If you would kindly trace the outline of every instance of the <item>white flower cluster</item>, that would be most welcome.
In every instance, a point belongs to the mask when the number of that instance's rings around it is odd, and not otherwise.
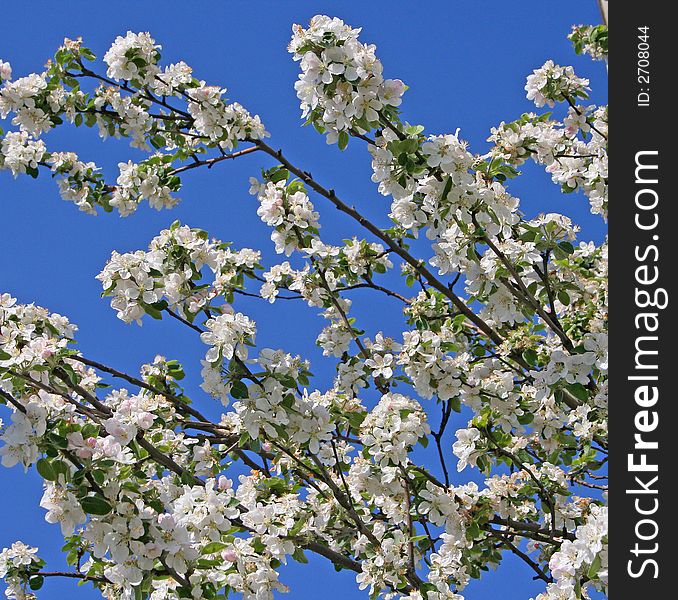
[[[572,27],[572,30],[568,37],[572,42],[576,53],[587,55],[592,59],[597,61],[602,60],[607,60],[608,54],[608,28],[604,25],[578,25]]]
[[[144,505],[142,498],[137,494],[121,498],[116,507],[115,511],[104,517],[91,518],[82,537],[89,543],[92,556],[105,561],[104,573],[107,579],[122,590],[130,590],[141,583],[145,572],[152,569],[161,556],[170,569],[184,575],[200,556],[201,549],[232,527],[232,520],[239,516],[231,481],[223,477],[218,480],[208,479],[203,486],[178,486],[166,479],[156,481],[156,489],[162,496],[164,510],[160,511]],[[196,579],[198,590],[201,582]],[[112,495],[117,493],[111,488]]]
[[[12,68],[10,63],[0,59],[0,83],[12,80]]]
[[[33,304],[25,305],[16,303],[16,299],[4,292],[0,298],[0,368],[31,371],[47,364],[66,349],[68,343],[72,340],[77,329],[67,318],[56,313],[50,313],[45,309]]]
[[[325,306],[328,300],[328,290],[333,291],[346,287],[368,284],[374,274],[383,274],[393,266],[388,253],[381,244],[369,242],[355,238],[344,240],[344,246],[335,246],[324,243],[312,234],[301,238],[303,254],[311,260],[311,264],[306,264],[302,269],[293,269],[288,261],[273,266],[263,274],[265,281],[260,290],[261,296],[273,303],[278,295],[280,288],[300,293],[310,306],[321,307]],[[332,306],[324,315],[330,320],[335,321],[342,318]],[[314,269],[322,269],[323,275],[319,275]],[[299,231],[310,232],[309,228]],[[297,236],[296,243],[301,242]],[[346,302],[343,298],[340,303]]]
[[[419,403],[412,399],[397,393],[388,393],[383,395],[376,407],[367,415],[361,426],[361,440],[377,463],[384,466],[389,465],[405,465],[409,463],[408,455],[410,450],[422,438],[424,438],[431,432],[426,420],[426,415]]]
[[[420,493],[422,500],[417,508],[422,514],[426,514],[434,525],[441,527],[445,527],[446,533],[453,534],[459,538],[464,538],[464,523],[460,508],[468,508],[463,501],[465,495],[458,493],[456,489],[451,487],[445,489],[429,481],[424,489]]]
[[[462,561],[463,551],[471,544],[467,540],[444,532],[441,536],[443,543],[430,557],[431,563],[431,569],[428,577],[430,582],[434,584],[440,597],[447,599],[456,600],[464,597],[450,591],[449,581],[458,581],[457,589],[464,587],[469,578]]]
[[[251,192],[257,195],[260,205],[257,211],[263,222],[274,228],[271,238],[275,245],[276,253],[284,253],[288,256],[295,250],[304,247],[303,236],[316,233],[320,227],[318,220],[319,216],[304,190],[290,191],[283,180],[276,183],[270,182],[263,184],[253,184]]]
[[[25,583],[26,575],[32,571],[32,568],[38,568],[45,563],[37,555],[38,549],[27,545],[20,541],[16,541],[9,547],[4,547],[0,553],[0,579],[4,579],[6,586],[5,594],[8,600],[30,600],[35,597],[25,591]]]
[[[30,547],[20,541],[15,541],[10,548],[4,548],[0,553],[0,578],[4,578],[10,569],[25,566],[37,561],[37,548]]]
[[[253,599],[260,598],[267,600],[273,600],[274,596],[273,592],[283,593],[290,590],[278,581],[278,574],[271,564],[271,558],[264,557],[255,549],[256,543],[250,540],[244,540],[236,538],[231,546],[221,553],[226,565],[235,571],[226,576],[226,582],[231,589],[243,594],[243,598]],[[275,557],[281,556],[276,544],[277,538],[265,540],[271,545]]]
[[[312,18],[307,29],[295,24],[289,50],[300,63],[302,72],[294,87],[301,102],[302,115],[322,131],[327,131],[327,144],[339,143],[342,147],[347,143],[349,132],[365,133],[375,127],[379,127],[380,113],[385,108],[399,106],[406,87],[401,80],[383,79],[383,66],[375,54],[376,46],[358,42],[359,29],[353,29],[339,19],[320,15]]]
[[[271,303],[274,303],[281,287],[292,290],[299,290],[303,288],[303,279],[308,273],[308,267],[301,271],[293,269],[288,260],[273,266],[262,274],[266,283],[261,284],[260,295]]]
[[[168,96],[177,95],[181,89],[191,83],[193,79],[192,72],[192,68],[183,61],[179,62],[165,67],[163,71],[155,77],[153,84],[153,88],[156,93],[162,96]]]
[[[118,36],[103,58],[104,62],[108,65],[107,72],[108,77],[118,80],[133,81],[143,85],[153,85],[155,78],[159,72],[157,65],[160,56],[159,52],[160,46],[156,45],[149,33],[134,33],[129,30],[124,37]]]
[[[607,111],[606,107],[589,107],[576,105],[569,108],[568,113],[562,124],[545,116],[526,114],[515,122],[503,123],[491,130],[492,134],[488,140],[494,143],[492,155],[505,161],[514,166],[519,166],[529,158],[545,166],[552,179],[566,192],[581,190],[589,198],[592,213],[606,215],[608,198]]]
[[[16,410],[12,416],[12,423],[0,434],[0,441],[4,442],[0,450],[0,459],[2,466],[11,467],[17,464],[21,464],[25,470],[39,458],[42,438],[46,432],[50,420],[61,418],[66,418],[74,412],[72,405],[68,404],[59,396],[40,390],[38,393],[25,399],[22,404],[22,410]]]
[[[585,352],[572,355],[560,350],[555,350],[550,354],[548,363],[544,369],[534,373],[536,382],[542,382],[548,386],[552,386],[559,383],[584,385],[588,382],[588,378],[593,366],[605,356],[603,363],[607,364],[606,352],[607,336],[603,334],[596,343],[591,337],[589,344],[603,343],[602,352],[598,355],[594,352]]]
[[[554,579],[554,583],[548,584],[546,592],[537,596],[536,600],[574,600],[582,594],[576,590],[582,574],[587,572],[587,579],[592,579],[592,574],[596,579],[595,584],[588,581],[583,584],[584,589],[591,587],[595,587],[606,593],[607,589],[607,554],[608,512],[607,507],[594,504],[590,508],[589,514],[586,518],[585,523],[577,528],[575,541],[564,540],[558,551],[553,554],[549,562],[549,568]],[[595,566],[595,574],[590,572]]]
[[[26,172],[30,172],[37,173],[36,169],[41,161],[45,158],[46,152],[46,147],[43,141],[39,139],[34,139],[26,132],[21,131],[17,132],[7,132],[0,145],[0,169],[9,169],[15,177]]]
[[[297,447],[308,448],[311,452],[325,457],[323,461],[332,456],[331,462],[334,462],[330,442],[335,425],[330,413],[331,402],[333,398],[331,394],[322,395],[318,390],[311,393],[305,392],[300,396],[295,395],[274,378],[267,378],[262,385],[254,384],[248,387],[248,397],[235,403],[234,407],[240,420],[242,429],[253,439],[267,438]]]
[[[49,524],[59,524],[63,536],[72,536],[76,527],[86,522],[87,517],[76,497],[62,482],[53,482],[49,481],[45,483],[43,495],[40,502],[40,507],[46,510],[45,519]]]
[[[188,103],[188,111],[193,119],[193,127],[195,131],[212,142],[218,143],[224,149],[233,149],[240,140],[259,140],[269,135],[257,115],[251,116],[247,110],[238,103],[227,104],[222,98],[226,90],[215,86],[209,86],[202,82],[199,87],[191,88],[187,92],[190,99]]]
[[[369,351],[370,357],[365,362],[365,366],[371,370],[373,379],[380,377],[386,380],[391,379],[394,375],[396,367],[396,357],[398,352],[402,349],[402,345],[398,343],[392,338],[384,336],[382,332],[378,332],[373,341],[368,338],[364,340],[365,349]]]
[[[139,251],[123,254],[114,252],[101,273],[96,278],[102,282],[104,294],[112,296],[111,305],[117,312],[117,317],[127,323],[136,322],[140,324],[144,313],[156,314],[152,306],[164,300],[169,307],[185,317],[193,316],[210,306],[210,301],[219,295],[228,293],[240,285],[239,280],[245,272],[250,273],[258,262],[261,253],[248,249],[233,251],[217,240],[210,240],[205,232],[176,222],[170,229],[164,230],[150,242],[148,251]],[[197,284],[205,266],[214,276],[213,284],[205,287]]]
[[[81,163],[72,152],[61,153],[59,186],[64,198],[73,201],[84,211],[94,214],[96,205],[108,210],[116,207],[123,216],[131,214],[143,198],[157,209],[173,207],[179,201],[170,194],[180,188],[180,179],[174,175],[172,163],[210,148],[233,149],[239,141],[256,141],[268,136],[258,116],[253,116],[238,103],[229,103],[222,97],[225,90],[194,79],[190,66],[180,62],[161,68],[159,47],[148,33],[127,32],[126,36],[118,36],[103,58],[107,67],[106,78],[83,66],[83,60],[95,60],[94,54],[82,45],[82,40],[65,40],[46,71],[13,80],[11,65],[0,60],[0,119],[13,115],[12,121],[21,131],[6,133],[0,151],[0,168],[10,169],[14,175],[26,173],[36,177],[38,165],[50,166],[40,135],[63,123],[65,117],[77,126],[97,126],[102,139],[110,136],[128,138],[131,146],[142,150],[163,149],[171,152],[139,163],[121,162],[117,186],[105,185],[100,174],[90,169],[90,163]],[[181,98],[186,108],[175,107],[166,101],[167,97]],[[84,83],[88,77],[100,84],[91,92],[87,92]],[[83,79],[83,86],[75,85],[72,75],[77,71]]]
[[[528,100],[532,100],[539,109],[545,105],[553,107],[555,103],[567,100],[574,102],[576,98],[586,98],[589,83],[588,79],[578,77],[571,66],[564,67],[554,64],[553,60],[549,60],[541,67],[534,70],[532,74],[528,76],[525,88]]]
[[[96,190],[103,188],[104,184],[98,168],[94,162],[82,162],[74,152],[56,152],[49,154],[47,161],[51,168],[52,172],[58,175],[57,183],[62,199],[73,202],[80,210],[89,214],[96,214],[95,206],[97,202]]]
[[[131,138],[130,146],[144,150],[148,149],[147,139],[154,125],[154,121],[150,114],[151,102],[145,97],[139,94],[123,96],[119,90],[111,87],[100,86],[95,92],[94,107],[97,111],[97,123],[100,136],[104,139],[110,136]],[[118,117],[110,119],[111,111]]]
[[[205,357],[208,362],[217,362],[224,359],[229,360],[235,356],[241,360],[247,359],[248,352],[247,345],[253,341],[256,330],[256,324],[242,313],[231,313],[227,313],[208,319],[205,324],[208,331],[201,334],[201,340],[211,347]]]
[[[159,252],[148,257],[148,253],[140,250],[133,253],[120,254],[114,251],[103,270],[97,277],[102,283],[104,294],[112,294],[111,306],[117,313],[118,318],[127,323],[135,321],[139,324],[146,311],[144,305],[157,303],[162,296],[162,290],[155,292],[155,280],[151,273],[151,269],[161,265],[162,257]]]
[[[474,466],[478,454],[476,451],[476,442],[480,437],[480,431],[475,428],[469,428],[467,429],[460,429],[456,431],[456,436],[457,440],[453,445],[453,451],[459,460],[457,464],[457,470],[462,471],[468,465]]]
[[[356,577],[356,581],[360,590],[368,588],[371,595],[376,591],[388,586],[396,587],[402,575],[407,569],[407,551],[408,545],[407,534],[399,528],[387,532],[385,524],[376,524],[375,528],[380,543],[373,556],[367,556],[361,564],[361,571]]]
[[[335,307],[331,307],[322,313],[322,316],[331,322],[320,332],[316,340],[316,344],[323,349],[323,355],[326,356],[342,357],[348,350],[353,339],[353,334]]]
[[[398,227],[415,235],[422,229],[427,229],[426,236],[435,241],[433,245],[436,255],[430,262],[443,274],[459,270],[468,271],[472,269],[468,256],[469,238],[475,227],[472,221],[472,214],[490,236],[510,232],[510,228],[518,222],[518,200],[510,195],[498,181],[489,183],[474,169],[480,160],[468,151],[466,142],[459,139],[458,133],[424,138],[415,133],[403,141],[391,130],[384,130],[376,139],[376,144],[369,147],[372,157],[373,181],[379,184],[380,194],[393,197],[390,216]]]
[[[202,364],[201,374],[203,378],[202,388],[213,397],[220,399],[224,405],[228,404],[228,393],[231,387],[224,383],[222,375],[223,363],[235,358],[244,361],[248,356],[248,346],[253,345],[256,328],[256,323],[241,313],[230,312],[208,319],[205,324],[207,330],[201,334],[201,340],[210,347]]]
[[[3,379],[3,389],[12,391],[22,402],[3,436],[2,461],[5,465],[34,462],[43,451],[46,429],[59,422],[68,423],[67,448],[74,457],[93,468],[102,492],[84,497],[73,490],[76,468],[59,461],[47,461],[41,472],[48,479],[40,505],[46,510],[46,521],[60,524],[63,535],[68,537],[81,525],[82,546],[91,557],[79,566],[80,572],[92,574],[93,564],[107,580],[102,593],[130,594],[161,558],[164,565],[182,575],[194,571],[196,563],[205,554],[221,554],[222,560],[203,577],[190,576],[195,596],[208,581],[260,598],[270,599],[272,590],[282,590],[270,560],[283,560],[294,551],[294,544],[283,539],[295,524],[298,510],[289,502],[271,502],[269,507],[248,503],[251,513],[242,519],[259,534],[265,545],[262,550],[259,539],[227,538],[227,543],[218,541],[231,532],[243,509],[232,489],[232,483],[224,477],[209,479],[210,472],[196,463],[195,471],[208,477],[204,485],[182,485],[168,477],[153,479],[155,466],[142,460],[137,466],[148,470],[138,485],[126,480],[135,461],[132,440],[147,435],[173,451],[176,460],[187,466],[190,460],[206,462],[200,455],[212,453],[208,445],[191,448],[192,442],[174,431],[174,407],[166,398],[147,391],[133,396],[125,390],[112,391],[100,402],[109,416],[98,425],[85,424],[68,398],[42,392],[34,397],[12,388],[9,380]],[[27,346],[31,339],[41,340],[43,327],[54,336],[72,333],[66,321],[33,306],[15,306],[13,299],[3,295],[1,324],[3,369],[9,363],[35,373],[15,356],[14,345]],[[34,557],[35,550],[16,544],[0,553],[0,574],[8,585],[8,597],[25,598],[23,591],[33,573],[45,563]],[[283,377],[299,374],[308,365],[283,354],[267,351],[261,354],[260,365],[273,375]],[[298,413],[297,420],[289,423],[297,441],[317,448],[316,436],[328,436],[333,427],[308,426],[302,413]],[[159,359],[143,370],[146,380],[162,375],[167,364]],[[89,393],[93,393],[95,381],[84,371],[74,372]],[[275,514],[286,528],[270,525]],[[314,412],[327,420],[328,410]],[[45,349],[43,361],[54,356]],[[68,365],[75,369],[77,362]]]
[[[113,410],[111,416],[101,422],[108,434],[114,437],[117,442],[124,446],[128,445],[136,436],[139,431],[149,430],[160,413],[163,403],[159,396],[152,396],[147,394],[129,395],[126,390],[112,392],[103,402]]]
[[[424,398],[431,398],[435,395],[441,400],[448,400],[457,396],[461,386],[460,370],[466,357],[463,352],[454,357],[448,352],[448,347],[461,339],[448,327],[442,327],[438,333],[428,330],[421,331],[417,329],[403,332],[403,346],[398,358],[398,363],[403,366],[404,371],[411,380],[418,394]]]
[[[5,81],[0,90],[0,117],[5,118],[12,113],[16,114],[11,123],[20,126],[22,131],[37,136],[43,132],[51,129],[53,125],[49,117],[50,108],[47,99],[47,76],[43,74],[34,74],[11,81]]]
[[[128,216],[137,210],[140,202],[144,199],[149,201],[150,206],[158,210],[165,208],[172,208],[179,202],[179,198],[172,195],[171,176],[167,167],[154,165],[150,163],[139,164],[129,161],[125,163],[118,163],[120,173],[116,181],[117,185],[110,199],[110,205],[116,208],[122,216]]]

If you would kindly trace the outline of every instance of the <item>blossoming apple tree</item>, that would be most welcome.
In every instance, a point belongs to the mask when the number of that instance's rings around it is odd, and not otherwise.
[[[281,262],[264,266],[257,249],[239,248],[177,221],[134,253],[113,253],[97,279],[123,323],[170,317],[194,331],[207,348],[201,364],[202,391],[182,388],[185,366],[161,356],[129,374],[76,350],[76,327],[64,316],[0,295],[0,401],[4,406],[0,453],[4,467],[35,468],[44,480],[45,520],[60,526],[71,572],[50,572],[36,550],[18,541],[0,552],[0,570],[10,598],[32,598],[47,577],[74,577],[97,587],[105,599],[223,599],[231,593],[263,600],[286,588],[277,575],[280,565],[314,552],[349,572],[372,597],[458,600],[468,582],[513,553],[545,587],[538,600],[570,600],[606,590],[607,332],[606,245],[578,242],[577,229],[566,216],[548,213],[527,220],[507,185],[527,160],[543,165],[556,185],[605,219],[607,208],[607,107],[588,104],[588,81],[550,60],[527,77],[527,97],[541,110],[491,128],[489,153],[475,155],[457,133],[433,134],[406,121],[405,83],[385,77],[375,46],[359,40],[360,31],[335,18],[316,16],[306,28],[295,24],[288,50],[301,69],[296,87],[303,118],[333,145],[362,144],[371,155],[374,182],[390,203],[391,228],[378,228],[357,205],[271,144],[262,119],[224,97],[224,88],[198,80],[185,62],[163,66],[159,47],[147,32],[117,37],[100,66],[82,40],[65,40],[43,72],[15,78],[9,63],[0,61],[0,115],[12,123],[1,135],[0,168],[16,176],[54,176],[61,196],[86,213],[113,212],[131,216],[142,201],[158,209],[171,209],[190,171],[257,153],[265,167],[250,186]],[[257,324],[246,314],[250,297],[298,299],[327,320],[316,341],[337,370],[333,384],[316,389],[308,361],[283,349],[256,348]],[[132,147],[148,151],[146,160],[120,163],[116,181],[107,181],[95,163],[47,146],[42,134],[69,125],[128,140]],[[379,301],[402,306],[402,330],[366,337],[351,313],[351,290],[367,287]],[[337,209],[361,226],[364,236],[332,245],[320,235],[323,208]],[[576,50],[601,61],[607,57],[607,27],[579,26],[570,34]],[[471,416],[450,448],[441,438],[457,412]],[[449,470],[479,470],[485,483],[452,484]],[[429,445],[437,464],[420,464],[411,456],[415,447]],[[207,401],[224,403],[221,420],[209,420],[200,409]],[[429,254],[414,253],[413,238],[428,239]],[[396,269],[404,283],[394,287],[384,275]],[[561,121],[541,108],[562,105]],[[247,475],[229,476],[238,464]]]

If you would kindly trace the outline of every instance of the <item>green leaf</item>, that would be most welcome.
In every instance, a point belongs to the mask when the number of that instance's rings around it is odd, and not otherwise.
[[[56,481],[57,477],[57,473],[52,466],[49,460],[45,458],[40,458],[36,464],[36,468],[38,472],[44,480],[51,481]]]
[[[162,148],[165,144],[165,138],[160,135],[154,135],[150,140],[150,141],[154,148],[158,149]]]
[[[296,548],[293,554],[292,555],[293,559],[298,562],[303,564],[307,564],[309,562],[302,548]]]
[[[29,580],[29,586],[31,590],[36,591],[40,589],[43,585],[44,581],[44,577],[40,575],[34,575],[36,576],[32,576]]]
[[[210,560],[206,559],[199,559],[197,562],[197,568],[202,569],[210,569],[221,564],[222,563],[221,559],[212,559]]]
[[[568,293],[564,290],[560,290],[557,295],[558,296],[558,300],[564,305],[569,305],[571,301],[571,299]]]
[[[575,383],[567,386],[567,388],[572,394],[574,396],[579,400],[583,402],[587,402],[589,398],[589,393],[587,389],[583,385],[579,383]]]
[[[85,513],[93,515],[105,515],[112,511],[112,507],[101,495],[91,495],[80,499],[80,503]]]
[[[193,476],[190,471],[186,470],[181,473],[180,479],[183,484],[188,485],[193,485],[195,481]]]
[[[452,187],[452,178],[448,176],[448,177],[445,184],[441,197],[442,200],[446,200],[447,197]]]
[[[288,184],[287,189],[287,194],[293,194],[300,191],[305,191],[305,187],[303,181],[296,179]]]
[[[594,579],[600,570],[600,567],[602,563],[600,559],[600,554],[597,554],[590,566],[588,574],[589,579]]]
[[[466,536],[469,541],[473,541],[475,539],[480,536],[480,528],[477,523],[473,522],[467,527],[466,532]]]
[[[149,304],[143,302],[139,302],[146,314],[157,320],[162,320],[162,315],[161,311],[155,308]]]
[[[299,534],[304,526],[308,519],[307,515],[302,515],[295,524],[289,532],[289,536],[295,536]]]
[[[289,177],[289,173],[287,169],[280,167],[274,172],[270,174],[270,181],[274,183],[285,180]]]
[[[408,138],[400,142],[400,147],[402,151],[408,154],[412,154],[416,153],[419,148],[419,139]]]
[[[219,552],[227,547],[227,544],[220,542],[217,541],[208,543],[201,551],[201,554],[205,555],[206,554],[213,554]]]
[[[558,247],[566,254],[572,254],[575,250],[573,245],[569,242],[565,241],[558,243]]]
[[[538,357],[537,352],[533,349],[528,349],[523,352],[522,356],[529,365],[534,366],[537,364]]]
[[[63,475],[65,479],[69,479],[70,470],[68,466],[64,461],[60,460],[53,460],[51,465],[58,479],[59,475]]]
[[[362,423],[366,417],[366,413],[362,412],[351,412],[347,414],[347,419],[350,425],[355,429],[359,429]]]
[[[531,423],[534,419],[534,414],[532,413],[527,412],[517,417],[519,423],[525,425]]]
[[[420,125],[411,125],[406,128],[405,131],[408,135],[412,136],[417,135],[422,132],[424,131],[424,126]]]
[[[338,141],[338,145],[339,149],[343,151],[347,148],[349,140],[349,136],[347,132],[345,131],[341,131],[339,132]]]
[[[247,387],[241,380],[237,380],[232,384],[230,393],[233,398],[237,399],[241,399],[248,398],[248,391]]]

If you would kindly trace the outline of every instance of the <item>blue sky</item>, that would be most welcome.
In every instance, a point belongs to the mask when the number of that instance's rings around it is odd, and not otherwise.
[[[81,37],[101,57],[115,37],[128,31],[149,31],[163,47],[163,61],[186,60],[199,78],[227,87],[229,96],[263,118],[274,147],[283,147],[287,155],[378,223],[387,227],[388,200],[380,196],[371,182],[370,158],[362,145],[353,141],[344,154],[309,128],[301,128],[299,109],[293,88],[298,66],[285,51],[292,23],[305,23],[316,13],[335,15],[363,30],[362,39],[376,44],[387,77],[398,77],[410,86],[403,103],[404,119],[425,125],[428,133],[460,132],[475,151],[483,152],[490,127],[534,108],[524,97],[524,77],[550,57],[560,64],[573,64],[578,74],[590,78],[594,102],[606,102],[605,66],[574,55],[566,37],[572,24],[600,22],[595,0],[552,5],[532,0],[519,2],[430,0],[414,13],[411,2],[250,1],[152,2],[115,0],[104,4],[75,0],[63,4],[69,10],[56,10],[54,3],[35,0],[4,4],[0,59],[11,61],[16,76],[40,70],[65,37]],[[257,218],[255,200],[247,193],[249,177],[272,163],[256,153],[206,172],[194,171],[184,180],[181,205],[172,211],[156,212],[145,206],[125,220],[114,215],[88,216],[61,200],[50,177],[12,179],[8,172],[0,172],[0,290],[66,315],[80,327],[79,347],[91,358],[134,373],[158,352],[186,363],[188,388],[198,383],[200,357],[206,350],[193,333],[168,322],[145,322],[144,327],[125,326],[100,296],[100,285],[95,279],[113,249],[123,252],[145,247],[152,237],[176,219],[241,247],[263,247],[268,265],[276,260],[267,228]],[[62,568],[59,528],[46,524],[38,504],[41,492],[38,476],[0,468],[0,548],[19,538],[40,548],[51,569]],[[282,347],[311,359],[319,388],[330,382],[331,370],[312,343],[321,324],[304,305],[280,301],[272,307],[255,299],[237,307],[257,320],[261,346]],[[600,241],[605,233],[602,222],[591,214],[583,196],[562,196],[540,169],[528,166],[511,187],[528,217],[539,212],[564,212],[582,227],[581,239]],[[336,574],[327,562],[319,558],[307,566],[294,565],[283,570],[282,580],[291,587],[290,598],[367,598],[367,594],[356,590],[351,573]],[[50,150],[73,150],[113,175],[120,160],[140,157],[118,141],[100,142],[93,130],[52,131],[45,139]],[[486,600],[500,593],[505,600],[527,599],[542,588],[522,565],[508,560],[496,573],[470,585],[465,595],[472,600]],[[368,295],[355,294],[356,315],[372,327],[399,337],[400,308],[383,302],[376,313]],[[349,222],[341,219],[318,198],[313,198],[322,218],[324,239],[332,242],[360,232]],[[72,582],[48,581],[38,597],[55,600],[77,593],[83,599],[100,597],[87,585],[77,592]],[[299,324],[311,321],[312,336],[300,334]],[[453,423],[452,431],[465,423]]]

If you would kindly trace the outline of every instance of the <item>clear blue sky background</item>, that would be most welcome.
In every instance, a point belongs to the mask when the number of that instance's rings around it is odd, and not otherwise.
[[[149,31],[163,47],[163,61],[188,61],[198,77],[229,88],[228,96],[261,116],[272,136],[272,145],[283,147],[291,158],[386,227],[388,200],[380,196],[371,182],[370,155],[354,141],[345,154],[326,144],[311,128],[300,128],[298,102],[292,89],[299,67],[285,51],[292,23],[305,23],[316,13],[335,15],[363,29],[362,40],[376,43],[388,77],[399,77],[410,86],[403,103],[404,119],[425,125],[428,133],[452,133],[459,127],[474,151],[485,151],[489,127],[534,108],[524,97],[524,77],[550,57],[560,64],[573,64],[579,75],[591,78],[594,102],[606,102],[605,66],[574,55],[566,37],[572,24],[600,22],[595,0],[563,3],[486,1],[371,2],[273,1],[132,2],[119,0],[105,3],[75,0],[60,5],[36,0],[3,4],[3,30],[0,39],[0,58],[12,62],[15,77],[40,70],[65,37],[81,37],[101,57],[115,37],[128,31]],[[142,328],[124,325],[100,296],[100,285],[95,279],[113,249],[123,252],[145,247],[152,237],[176,219],[240,246],[264,247],[267,264],[276,260],[266,227],[257,219],[255,200],[247,194],[248,177],[271,162],[256,154],[208,171],[194,171],[186,179],[179,208],[159,213],[145,207],[126,220],[113,215],[88,216],[62,200],[49,177],[13,179],[8,172],[0,173],[0,290],[69,316],[80,327],[79,346],[90,357],[131,372],[158,353],[185,361],[188,385],[194,390],[199,380],[198,358],[206,351],[195,335],[168,322],[146,322]],[[0,468],[0,548],[18,538],[38,547],[53,569],[63,568],[58,527],[48,525],[38,504],[41,494],[38,476]],[[312,343],[322,323],[303,305],[281,301],[272,307],[255,299],[237,306],[258,321],[260,345],[284,348],[311,358],[320,388],[330,381],[332,370]],[[510,187],[528,216],[541,212],[564,212],[582,227],[581,239],[599,241],[605,236],[602,221],[591,216],[584,196],[562,196],[541,169],[529,167]],[[366,593],[358,592],[351,573],[336,574],[326,561],[314,558],[309,566],[293,565],[283,570],[282,580],[291,586],[291,598],[367,598]],[[117,161],[140,158],[121,142],[100,142],[92,130],[71,130],[52,132],[45,138],[50,150],[76,150],[84,160],[94,160],[113,176]],[[508,559],[498,572],[467,587],[466,598],[517,600],[535,596],[542,587],[522,564]],[[356,314],[367,318],[372,310],[371,326],[399,336],[400,308],[382,303],[375,312],[369,296],[355,295]],[[316,198],[315,204],[321,211],[324,237],[331,242],[360,232]],[[71,582],[49,581],[38,596],[46,600],[99,597],[88,585],[77,591]],[[466,423],[461,419],[449,428],[453,431]]]

